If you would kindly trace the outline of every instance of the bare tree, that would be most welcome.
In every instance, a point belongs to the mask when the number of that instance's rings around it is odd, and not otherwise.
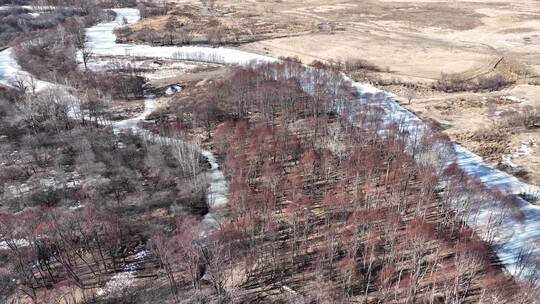
[[[73,42],[75,46],[81,53],[84,66],[86,71],[88,71],[88,67],[87,65],[90,58],[93,54],[93,49],[88,43],[85,29],[81,23],[75,22],[74,26]]]
[[[174,38],[176,33],[179,26],[179,22],[177,18],[174,16],[172,16],[167,19],[167,21],[164,27],[167,32],[168,32],[169,40],[169,44],[172,45],[174,44]]]
[[[411,87],[407,87],[406,89],[405,87],[404,94],[403,92],[405,99],[406,97],[409,105],[410,105],[413,99],[416,98],[417,94],[416,90],[415,89]]]
[[[20,94],[24,94],[27,92],[28,88],[28,84],[24,76],[23,76],[19,74],[17,75],[16,75],[12,78],[9,81],[10,86],[12,86]]]
[[[179,38],[182,44],[189,44],[191,43],[193,39],[193,35],[191,31],[187,28],[186,27],[182,27],[178,33]]]
[[[88,63],[90,59],[93,55],[94,54],[93,51],[92,47],[86,44],[84,44],[80,49],[84,66],[86,72],[88,72]]]

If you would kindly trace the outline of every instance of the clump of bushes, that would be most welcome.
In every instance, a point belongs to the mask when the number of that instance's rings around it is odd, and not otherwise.
[[[497,91],[515,82],[508,77],[502,74],[495,74],[493,75],[483,76],[479,77],[476,83],[476,87],[472,87],[474,91],[479,91],[483,90],[492,91]]]
[[[375,64],[363,59],[349,59],[351,60],[346,60],[343,64],[346,72],[351,72],[359,70],[364,70],[374,72],[383,72],[384,70],[380,67],[376,65]]]
[[[443,73],[440,79],[431,86],[434,90],[446,92],[450,93],[454,92],[471,91],[497,91],[515,82],[509,75],[498,73],[481,76],[476,79],[465,79],[461,74],[447,74]]]
[[[115,7],[119,8],[128,7],[135,7],[137,4],[137,0],[100,0],[99,3],[100,7],[105,8],[115,8]]]
[[[447,74],[443,73],[438,81],[432,86],[435,90],[447,92],[453,92],[466,91],[469,86],[469,82],[462,77],[461,75],[457,74]]]
[[[18,7],[13,7],[15,8],[0,11],[0,43],[6,45],[14,39],[20,39],[21,34],[27,34],[35,31],[53,28],[65,22],[70,18],[84,16],[88,16],[88,15],[79,10],[71,8],[59,8],[53,11],[34,16],[29,14],[30,11],[26,9]]]
[[[349,59],[344,61],[336,60],[330,60],[326,62],[319,61],[317,60],[313,61],[311,65],[317,68],[330,70],[335,71],[341,71],[349,74],[354,73],[359,71],[370,72],[384,72],[384,69],[366,60],[362,59]]]
[[[144,2],[137,4],[137,8],[139,9],[141,17],[143,18],[147,18],[151,17],[156,16],[166,15],[168,10],[171,9],[170,5],[162,3]]]
[[[527,129],[540,128],[540,108],[526,107],[520,111],[508,116],[506,119],[506,125],[510,127],[522,127]]]
[[[71,72],[77,69],[76,49],[73,44],[68,43],[56,34],[50,34],[44,35],[40,38],[27,43],[23,44],[16,48],[16,54],[18,62],[24,70],[25,70],[41,79],[51,80],[53,81],[58,80],[58,77],[65,77]]]

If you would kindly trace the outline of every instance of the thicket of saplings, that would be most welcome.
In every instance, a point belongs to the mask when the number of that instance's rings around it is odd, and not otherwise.
[[[0,10],[0,44],[6,46],[16,38],[17,41],[21,41],[25,35],[29,35],[29,32],[53,28],[62,23],[68,18],[75,16],[81,16],[82,12],[76,10],[71,8],[62,8],[51,12],[45,13],[35,16],[30,14],[30,9],[19,8],[15,8]]]
[[[142,251],[150,232],[158,229],[174,215],[188,214],[199,217],[207,212],[206,195],[208,184],[206,173],[207,163],[196,147],[178,144],[165,146],[145,141],[140,137],[130,134],[113,135],[109,127],[96,124],[106,120],[106,107],[111,98],[141,97],[144,80],[132,71],[118,74],[94,72],[77,65],[74,53],[84,47],[84,23],[79,19],[70,19],[58,26],[54,35],[43,32],[42,38],[23,44],[15,50],[21,66],[43,79],[68,85],[75,88],[76,93],[58,86],[35,92],[36,79],[16,78],[12,83],[14,90],[2,89],[0,99],[0,141],[2,160],[1,176],[0,237],[2,241],[0,275],[0,303],[22,296],[36,303],[54,303],[67,294],[79,299],[81,291],[85,302],[90,295],[95,296],[95,288],[103,285],[113,274],[126,268],[131,254]],[[73,117],[79,101],[87,110],[84,116]]]
[[[127,256],[143,249],[145,241],[153,230],[172,215],[185,216],[199,216],[207,213],[206,196],[206,162],[195,147],[165,146],[144,141],[141,137],[127,133],[115,136],[109,128],[97,126],[92,117],[74,121],[69,114],[73,104],[72,96],[59,89],[47,89],[34,94],[4,91],[0,97],[0,126],[2,165],[0,172],[1,185],[0,238],[5,242],[0,253],[3,262],[0,268],[1,282],[0,303],[13,294],[26,295],[36,303],[48,303],[66,291],[76,287],[84,291],[104,284],[111,275],[125,268]],[[152,210],[164,210],[154,215]]]
[[[102,12],[99,17],[93,16],[90,21],[83,18],[72,18],[57,26],[55,31],[41,33],[39,37],[25,42],[16,47],[15,54],[18,62],[24,70],[42,80],[64,84],[75,88],[84,93],[79,96],[83,107],[91,107],[93,111],[98,111],[105,115],[107,113],[102,109],[107,106],[110,100],[106,97],[128,99],[139,98],[143,97],[143,85],[145,81],[139,74],[137,70],[128,65],[123,68],[113,72],[101,71],[92,71],[88,66],[93,50],[86,45],[85,27],[99,20],[114,18],[109,13]],[[21,78],[15,77],[12,85],[20,91],[34,91],[35,79]],[[77,60],[77,53],[82,55],[83,62],[82,66]]]
[[[535,71],[528,65],[512,58],[504,58],[495,63],[494,71],[476,77],[468,78],[461,74],[449,74],[443,73],[438,81],[433,84],[432,88],[436,90],[447,92],[474,91],[497,91],[515,83],[519,80],[526,80],[535,75]]]
[[[516,82],[503,74],[499,73],[494,73],[496,74],[481,76],[476,79],[466,79],[458,74],[443,74],[437,82],[433,84],[432,88],[436,90],[447,92],[478,91],[496,91]]]
[[[462,74],[451,74],[443,73],[437,81],[430,85],[431,89],[449,93],[468,91],[479,92],[494,91],[498,91],[514,84],[521,79],[526,79],[529,84],[533,84],[535,74],[531,67],[521,62],[511,59],[505,59],[498,63],[498,70],[480,76],[467,78]],[[421,86],[426,86],[423,84],[417,84],[404,81],[397,78],[384,79],[380,77],[379,73],[389,73],[388,68],[383,68],[362,59],[348,59],[350,60],[340,61],[331,60],[327,62],[314,61],[313,65],[320,68],[342,71],[358,81],[366,81],[378,86],[391,86],[396,85],[406,87],[413,90],[417,90]]]
[[[14,45],[34,37],[40,37],[41,31],[48,30],[52,30],[66,22],[72,22],[76,20],[83,28],[99,20],[104,18],[101,8],[135,6],[135,0],[115,1],[61,0],[37,0],[35,1],[4,1],[0,2],[0,6],[14,6],[11,8],[0,10],[0,46]],[[31,5],[31,8],[22,8],[21,5]]]
[[[137,4],[137,8],[139,11],[141,17],[144,18],[148,18],[156,16],[161,16],[167,14],[167,13],[171,8],[172,10],[172,6],[170,3],[162,2],[143,1],[139,1]]]
[[[161,297],[184,303],[232,302],[285,303],[533,303],[539,294],[536,288],[540,273],[531,254],[533,247],[524,249],[517,266],[523,281],[517,282],[504,272],[491,249],[507,241],[501,224],[506,218],[520,220],[523,216],[516,204],[516,198],[484,188],[480,182],[470,179],[454,164],[448,166],[455,158],[452,144],[446,136],[429,130],[422,134],[410,134],[395,124],[386,124],[381,104],[385,96],[371,96],[362,104],[357,103],[355,93],[339,74],[318,69],[308,69],[292,61],[284,63],[237,69],[229,79],[216,84],[208,90],[209,94],[193,112],[206,111],[212,125],[218,124],[212,141],[223,160],[223,168],[229,181],[229,213],[219,227],[202,242],[190,218],[178,218],[174,227],[153,236],[148,245],[161,265],[161,276],[168,279],[169,290],[154,288]],[[489,213],[490,220],[479,235],[465,223],[475,222],[481,212]],[[172,117],[175,126],[190,126],[176,121],[190,119],[189,113],[182,111],[182,117]],[[211,113],[228,113],[232,119],[221,123],[218,115]],[[130,296],[131,302],[143,301],[135,291]]]

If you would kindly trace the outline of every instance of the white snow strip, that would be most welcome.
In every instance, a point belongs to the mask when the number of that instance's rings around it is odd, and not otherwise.
[[[129,271],[127,272],[121,272],[115,275],[106,283],[104,287],[97,290],[96,294],[101,297],[105,297],[109,295],[117,294],[132,286],[134,282],[135,277],[133,272]]]
[[[120,121],[112,122],[113,132],[118,133],[124,129],[137,129],[139,123],[145,120],[147,116],[153,112],[157,107],[157,101],[153,95],[146,95],[144,102],[144,111],[140,114],[132,118]]]
[[[18,247],[25,247],[30,245],[30,243],[28,240],[24,239],[15,239],[10,241],[10,243],[11,243]],[[7,241],[1,241],[0,244],[0,250],[6,250],[10,249],[10,246]]]
[[[512,102],[519,103],[520,103],[527,101],[523,98],[518,97],[514,96],[504,96],[501,98]]]

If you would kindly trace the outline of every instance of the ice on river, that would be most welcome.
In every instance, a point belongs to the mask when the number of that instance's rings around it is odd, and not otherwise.
[[[158,46],[142,45],[124,44],[116,43],[116,37],[114,33],[114,29],[125,25],[125,20],[129,24],[136,22],[141,18],[138,9],[122,8],[124,9],[114,9],[117,15],[114,21],[99,24],[95,26],[91,27],[87,30],[88,46],[92,48],[94,54],[98,55],[119,56],[124,55],[149,58],[176,59],[200,61],[228,64],[246,64],[255,61],[264,62],[275,61],[275,59],[265,56],[254,54],[232,49],[191,46],[178,47],[172,46]]]
[[[14,56],[14,52],[13,48],[9,48],[0,52],[0,84],[7,86],[14,87],[16,82],[23,84],[30,89],[33,86],[38,91],[42,89],[51,85],[50,83],[43,81],[37,79],[25,71],[24,72],[17,62]]]
[[[113,132],[117,133],[124,129],[134,129],[138,128],[139,123],[145,120],[147,116],[151,114],[157,107],[157,101],[154,95],[146,95],[144,102],[144,108],[143,112],[134,117],[125,120],[117,121],[112,123]]]
[[[519,257],[527,248],[531,248],[536,256],[540,256],[540,207],[534,205],[519,197],[517,202],[519,210],[523,213],[523,217],[519,221],[509,217],[502,223],[505,235],[498,238],[506,240],[494,250],[509,272],[515,275],[519,270]],[[523,182],[509,174],[494,168],[486,163],[482,158],[458,144],[454,144],[458,165],[468,175],[476,178],[489,188],[496,189],[518,195],[524,195],[536,200],[540,197],[540,188]],[[386,99],[382,106],[386,113],[386,121],[398,123],[402,130],[409,132],[410,136],[418,136],[426,126],[417,116],[405,109],[396,102],[392,94],[378,90],[372,86],[359,83],[354,83],[360,95],[360,102],[368,96],[375,96]],[[469,225],[476,229],[481,234],[489,215],[504,211],[497,209],[497,204],[490,204],[482,209],[479,216],[475,218],[477,222],[469,222]]]

